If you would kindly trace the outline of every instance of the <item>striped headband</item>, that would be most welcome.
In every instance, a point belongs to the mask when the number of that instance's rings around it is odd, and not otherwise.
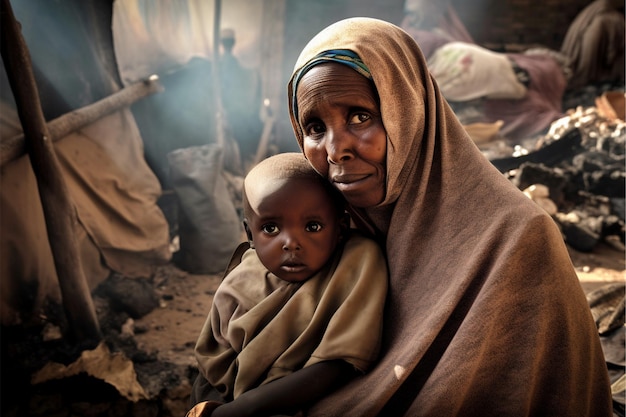
[[[372,82],[373,78],[369,70],[357,54],[350,50],[342,49],[337,50],[328,50],[320,53],[305,64],[294,76],[292,90],[292,104],[294,116],[297,121],[298,117],[296,95],[297,87],[301,79],[310,69],[316,65],[327,62],[335,62],[347,65]]]

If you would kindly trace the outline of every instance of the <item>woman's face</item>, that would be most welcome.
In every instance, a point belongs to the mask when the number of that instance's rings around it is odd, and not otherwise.
[[[314,168],[337,188],[352,206],[365,208],[375,206],[385,198],[386,170],[385,166],[387,139],[380,112],[378,97],[370,81],[346,65],[335,63],[324,63],[311,68],[300,81],[296,94],[299,122],[303,130],[303,152]]]

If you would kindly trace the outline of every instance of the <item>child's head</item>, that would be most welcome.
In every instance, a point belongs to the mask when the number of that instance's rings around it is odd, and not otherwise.
[[[308,279],[323,267],[334,252],[343,232],[348,227],[343,197],[323,178],[313,169],[301,153],[281,153],[264,160],[254,167],[245,178],[243,187],[244,225],[251,246],[255,249],[260,260],[270,272],[282,279],[291,282],[299,282]]]

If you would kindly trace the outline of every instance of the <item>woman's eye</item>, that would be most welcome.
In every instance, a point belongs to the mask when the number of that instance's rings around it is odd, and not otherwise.
[[[276,235],[279,231],[277,225],[273,224],[266,224],[261,227],[262,232],[266,234],[272,235]]]
[[[306,226],[305,230],[308,232],[317,232],[321,231],[323,227],[320,223],[316,222],[309,222]]]
[[[363,113],[356,113],[350,117],[350,124],[358,124],[363,123],[370,119],[371,118],[369,114]]]

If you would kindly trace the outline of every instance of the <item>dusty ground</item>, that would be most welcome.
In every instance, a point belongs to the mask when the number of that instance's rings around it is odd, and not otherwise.
[[[152,281],[161,305],[133,323],[135,348],[131,348],[127,357],[132,358],[137,374],[137,380],[149,395],[149,399],[132,402],[102,380],[81,375],[54,380],[34,386],[29,384],[29,376],[23,372],[12,374],[11,385],[3,384],[2,416],[14,417],[88,416],[93,417],[183,417],[188,408],[191,386],[197,368],[193,353],[194,345],[211,305],[213,295],[222,277],[215,275],[199,275],[189,274],[169,264],[159,268]],[[585,292],[589,292],[607,283],[622,282],[626,279],[626,267],[624,247],[619,243],[602,243],[589,253],[583,253],[570,249],[570,253]],[[19,338],[14,338],[12,351],[27,362],[36,360],[37,356],[50,353],[38,349],[37,335],[24,334],[19,346],[14,345]],[[5,361],[1,365],[6,369],[10,364]],[[12,336],[3,333],[5,339]],[[65,351],[61,349],[56,356]],[[121,343],[120,347],[129,345]]]
[[[135,336],[140,348],[155,353],[161,360],[181,365],[195,366],[195,360],[193,356],[193,346],[210,308],[213,294],[219,284],[221,277],[214,275],[192,275],[178,269],[174,266],[168,264],[158,275],[163,277],[159,289],[163,297],[161,306],[135,322],[136,328],[144,328],[148,330]],[[626,277],[626,267],[624,247],[619,241],[599,244],[592,253],[582,253],[570,248],[570,254],[584,290],[588,292],[608,283],[624,281]]]
[[[213,295],[219,284],[221,277],[216,275],[198,275],[188,274],[172,265],[168,265],[159,271],[158,276],[163,276],[162,284],[157,287],[162,296],[161,306],[142,318],[135,321],[135,328],[146,328],[145,332],[136,334],[135,338],[139,348],[149,352],[157,353],[159,359],[180,365],[195,365],[193,350],[196,340],[211,306]]]

